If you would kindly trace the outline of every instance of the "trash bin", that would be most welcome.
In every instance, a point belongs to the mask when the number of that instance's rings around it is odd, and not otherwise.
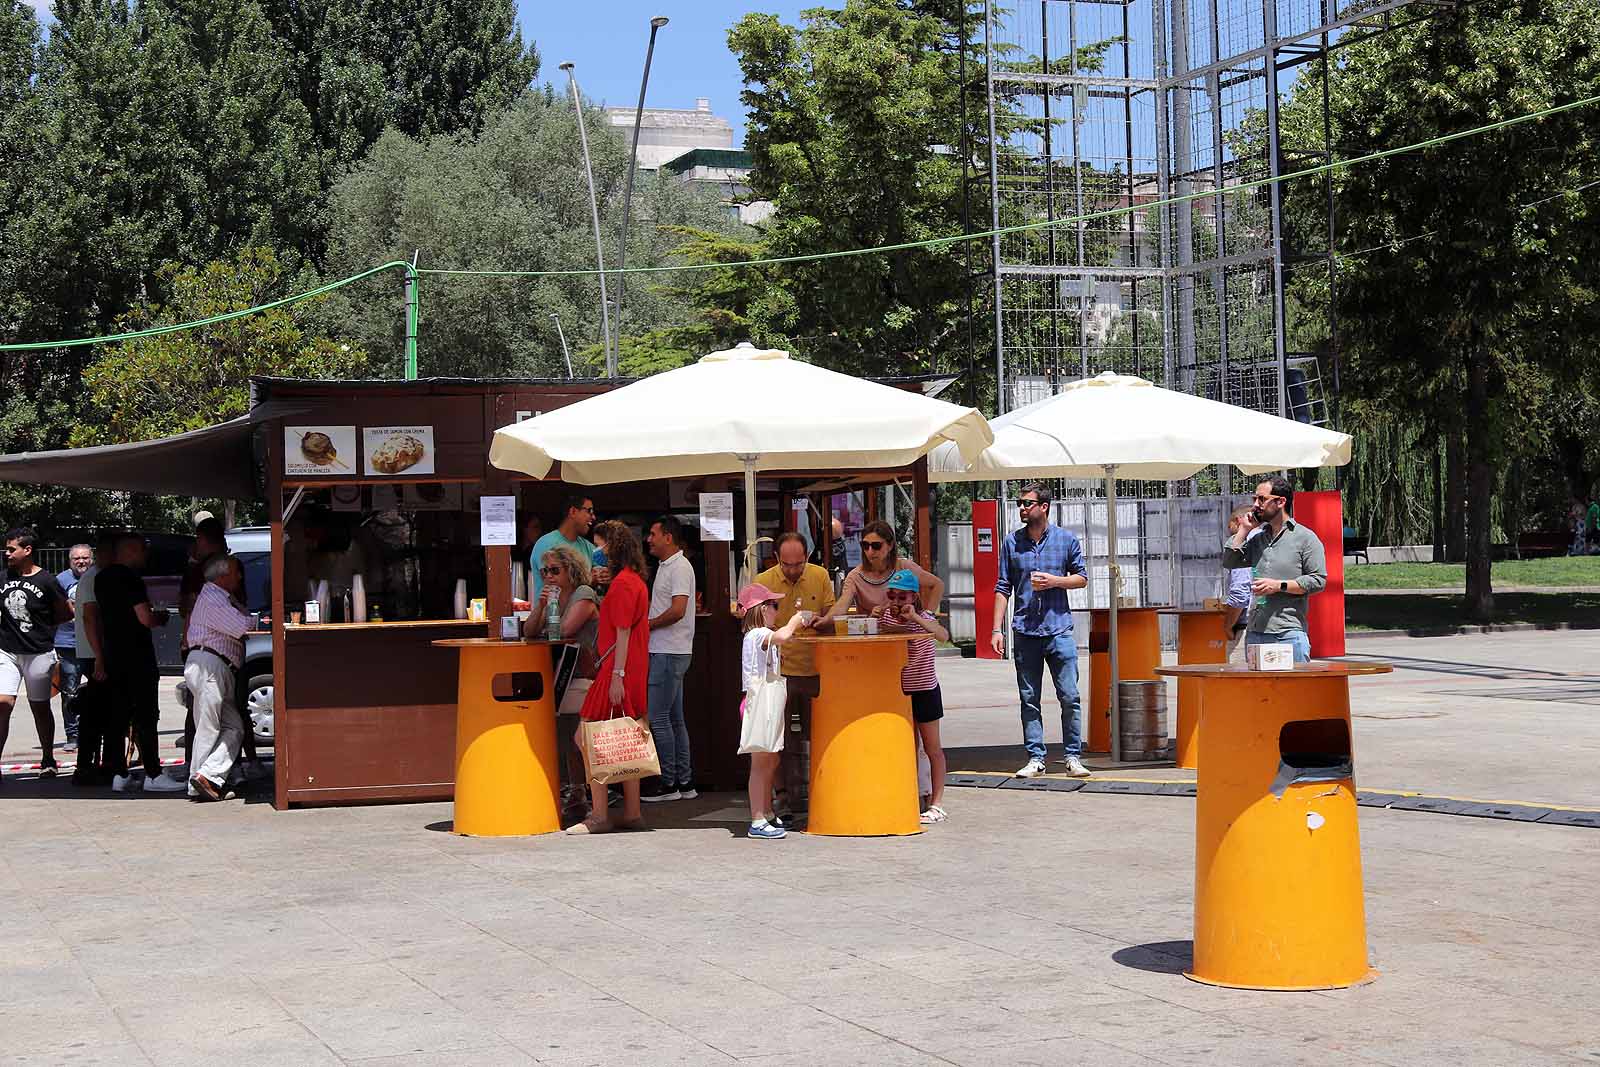
[[[458,648],[460,655],[458,692],[453,831],[467,836],[513,836],[560,831],[559,794],[560,764],[556,742],[552,645],[538,640],[509,641],[483,638],[435,640],[434,646]]]
[[[1200,735],[1206,758],[1198,772],[1193,980],[1239,988],[1306,990],[1349,986],[1376,976],[1368,961],[1347,678],[1351,675],[1388,672],[1388,665],[1312,662],[1288,672],[1251,671],[1241,665],[1191,665],[1161,668],[1160,673],[1198,679],[1202,687]]]

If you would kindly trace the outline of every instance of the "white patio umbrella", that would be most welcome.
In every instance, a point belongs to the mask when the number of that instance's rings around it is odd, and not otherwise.
[[[972,460],[994,440],[988,424],[979,411],[794,360],[783,350],[760,350],[745,343],[734,349],[710,354],[696,362],[497,430],[490,449],[491,464],[541,478],[559,461],[564,482],[591,485],[639,480],[743,473],[745,487],[746,563],[753,567],[756,475],[758,471],[875,469],[908,465],[943,443]]]
[[[1060,393],[998,417],[991,422],[996,440],[975,462],[940,447],[929,455],[930,479],[940,481],[1104,478],[1107,487],[1110,590],[1111,733],[1114,759],[1121,759],[1117,619],[1121,575],[1117,557],[1116,478],[1173,480],[1189,478],[1212,464],[1231,464],[1250,474],[1286,469],[1346,465],[1351,458],[1351,436],[1161,387],[1136,377],[1107,373],[1067,385]]]

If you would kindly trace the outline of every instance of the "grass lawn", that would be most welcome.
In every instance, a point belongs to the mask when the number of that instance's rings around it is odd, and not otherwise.
[[[1352,597],[1345,600],[1347,630],[1432,630],[1471,624],[1465,615],[1464,595],[1417,594],[1386,596]],[[1600,593],[1497,593],[1495,597],[1496,623],[1530,623],[1543,626],[1559,624],[1600,627]]]
[[[1407,589],[1465,587],[1465,565],[1444,563],[1352,564],[1345,569],[1346,589]],[[1492,564],[1492,585],[1497,586],[1600,586],[1600,556],[1584,557],[1557,557],[1545,559],[1500,561]]]

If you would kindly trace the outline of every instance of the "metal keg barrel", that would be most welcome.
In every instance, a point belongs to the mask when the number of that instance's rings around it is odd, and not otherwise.
[[[1158,679],[1125,681],[1119,682],[1120,731],[1122,756],[1124,760],[1133,761],[1164,759],[1168,748],[1167,692],[1166,681]]]

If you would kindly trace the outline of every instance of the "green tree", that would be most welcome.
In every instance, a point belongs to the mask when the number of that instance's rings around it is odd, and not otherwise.
[[[531,93],[493,119],[478,137],[440,135],[421,141],[390,130],[334,192],[334,271],[342,274],[418,252],[420,266],[439,269],[592,270],[595,255],[587,190],[570,99],[547,90]],[[445,275],[422,275],[419,360],[423,374],[566,376],[557,317],[580,376],[603,372],[598,283],[593,275],[528,278],[457,278]],[[733,236],[745,229],[725,216],[715,199],[667,174],[640,174],[637,180],[627,266],[667,265],[692,230]],[[398,276],[386,276],[339,292],[329,304],[329,321],[343,322],[386,372],[398,374],[403,340]],[[596,108],[585,111],[609,263],[614,264],[627,152],[621,138]],[[691,307],[670,283],[655,283],[635,274],[628,290],[628,322],[643,336],[624,342],[629,353],[653,352],[662,340],[650,331],[687,322]]]
[[[1494,611],[1489,572],[1496,464],[1528,423],[1525,404],[1543,388],[1576,384],[1595,373],[1593,339],[1600,324],[1600,237],[1590,200],[1578,188],[1592,178],[1600,132],[1594,109],[1573,111],[1339,173],[1335,187],[1344,253],[1336,299],[1342,337],[1348,348],[1344,387],[1356,397],[1378,399],[1447,431],[1458,425],[1466,440],[1468,610],[1485,619]],[[1513,0],[1499,5],[1469,5],[1349,48],[1330,87],[1340,149],[1355,155],[1575,100],[1600,90],[1600,28],[1590,4],[1576,0]]]
[[[533,83],[541,66],[536,47],[522,43],[514,0],[423,0],[405,5],[376,0],[260,0],[261,7],[289,54],[285,78],[309,114],[318,151],[312,159],[323,189],[329,189],[372,147],[387,128],[415,138],[454,133],[475,133]]]
[[[769,255],[789,256],[959,235],[962,163],[954,147],[965,143],[959,121],[961,43],[956,22],[961,0],[848,0],[841,9],[809,9],[796,28],[766,14],[747,14],[729,33],[730,48],[738,57],[747,87],[741,97],[750,111],[746,146],[753,156],[752,194],[776,205],[763,244]],[[966,276],[962,248],[946,247],[785,266],[770,272],[772,283],[750,311],[762,339],[838,369],[867,373],[927,371],[938,358],[964,349]],[[988,152],[983,110],[972,108],[966,132],[976,155]],[[969,77],[982,77],[982,53],[968,44]]]
[[[120,343],[104,351],[84,372],[81,413],[71,438],[75,446],[151,439],[204,427],[248,412],[250,376],[267,374],[311,378],[347,378],[365,369],[365,354],[360,349],[308,329],[309,308],[302,302],[206,327]],[[169,264],[161,272],[172,297],[162,306],[140,305],[121,323],[125,328],[140,329],[214,316],[268,302],[302,289],[309,279],[288,273],[270,249],[252,246],[231,259],[193,268]]]

